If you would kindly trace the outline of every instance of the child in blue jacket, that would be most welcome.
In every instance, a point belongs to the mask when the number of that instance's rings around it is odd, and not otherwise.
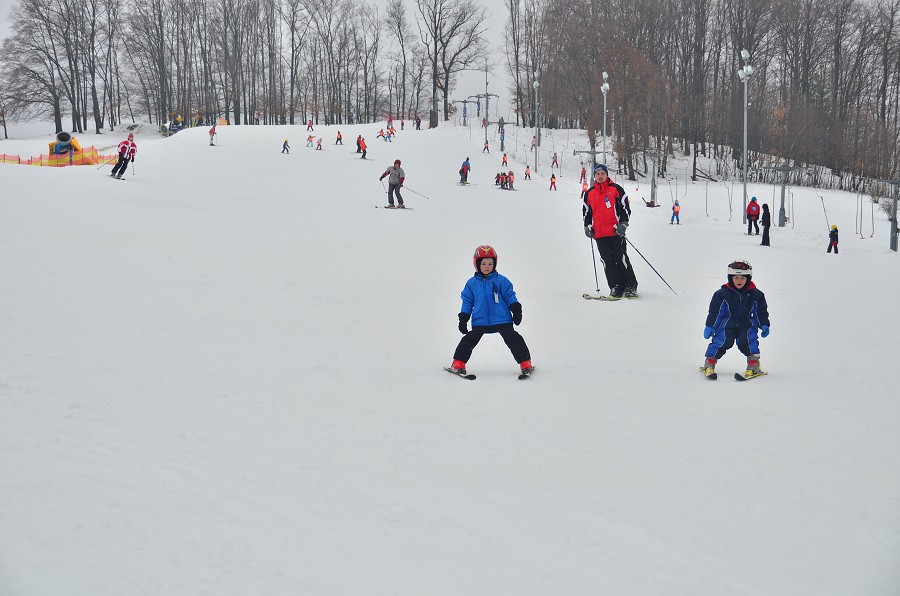
[[[759,337],[766,338],[769,334],[769,316],[765,296],[752,281],[752,268],[748,262],[737,259],[728,265],[728,282],[715,292],[712,298],[703,334],[705,339],[711,340],[705,354],[705,360],[701,369],[707,377],[715,378],[715,364],[736,342],[740,352],[747,356],[747,368],[743,376],[749,377],[761,374],[760,361]]]
[[[494,248],[488,245],[482,245],[476,249],[473,259],[476,272],[467,282],[461,294],[462,306],[459,315],[459,330],[464,336],[455,350],[451,367],[452,372],[462,375],[466,374],[466,363],[484,334],[499,333],[519,365],[522,373],[530,373],[533,369],[529,350],[523,337],[513,328],[522,322],[522,307],[517,298],[511,282],[496,271],[497,254]],[[473,328],[469,331],[467,325],[471,318]]]

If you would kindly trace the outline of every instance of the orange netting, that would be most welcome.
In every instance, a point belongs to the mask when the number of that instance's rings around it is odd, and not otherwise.
[[[60,155],[41,155],[22,159],[19,155],[12,155],[0,154],[0,163],[27,165],[53,167],[60,167],[78,165],[94,165],[117,160],[117,154],[107,155],[101,155],[96,147],[92,146],[79,151],[71,151],[68,153]]]

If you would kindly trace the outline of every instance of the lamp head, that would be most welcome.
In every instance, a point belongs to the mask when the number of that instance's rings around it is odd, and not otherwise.
[[[608,73],[605,71],[602,72],[602,77],[605,82],[608,78]]]
[[[746,49],[742,49],[740,54],[742,59],[745,61],[749,60],[750,56],[750,54]]]

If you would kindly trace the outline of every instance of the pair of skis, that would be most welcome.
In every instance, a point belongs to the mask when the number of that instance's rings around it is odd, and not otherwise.
[[[473,374],[462,374],[453,370],[453,369],[448,367],[444,367],[444,370],[455,376],[468,380],[475,380],[477,377]],[[529,378],[533,374],[534,368],[521,371],[517,378],[520,380],[525,380]]]
[[[764,371],[759,371],[759,372],[748,375],[745,373],[734,373],[734,379],[737,381],[745,381],[753,379],[758,377],[767,375],[768,373]],[[710,380],[715,380],[718,378],[718,374],[716,372],[706,373],[706,367],[701,366],[699,370],[704,373],[705,377]]]
[[[594,294],[584,293],[582,297],[587,300],[611,301],[628,300],[633,300],[638,298],[638,295],[632,296],[621,296],[601,295]]]

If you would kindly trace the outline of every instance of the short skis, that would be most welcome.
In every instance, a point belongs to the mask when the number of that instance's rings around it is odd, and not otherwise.
[[[745,381],[750,380],[757,377],[763,376],[769,373],[762,371],[758,371],[760,372],[753,373],[748,376],[748,375],[740,373],[735,373],[734,377],[736,381]]]
[[[380,208],[388,209],[405,210],[413,210],[413,208],[404,206],[405,207],[399,207],[392,205],[385,205]],[[376,209],[380,206],[376,205]]]
[[[707,379],[712,380],[716,380],[717,378],[717,374],[714,370],[707,373],[707,369],[705,366],[701,366],[699,369],[704,375]]]
[[[476,375],[472,374],[459,373],[448,367],[444,367],[443,369],[453,375],[465,379],[470,380],[474,380],[477,378]]]

